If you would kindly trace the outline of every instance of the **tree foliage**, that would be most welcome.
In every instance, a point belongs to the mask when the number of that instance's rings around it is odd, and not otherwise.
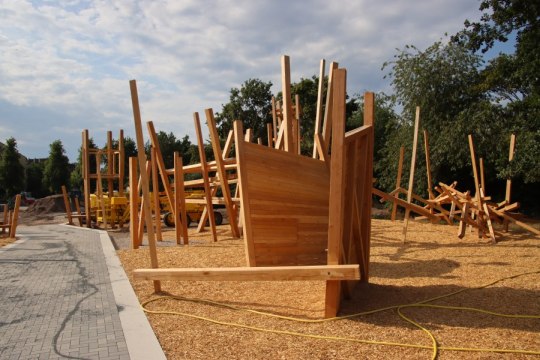
[[[272,86],[272,82],[264,82],[259,79],[249,79],[242,84],[240,88],[231,88],[230,93],[229,102],[222,106],[221,112],[216,113],[215,117],[220,137],[225,138],[230,130],[232,129],[234,120],[242,120],[245,129],[251,128],[255,139],[259,137],[263,139],[267,139],[266,132],[266,123],[272,123],[271,106],[271,100],[272,94],[270,90]]]
[[[0,155],[0,196],[4,196],[6,199],[11,197],[23,190],[25,182],[25,175],[24,168],[20,161],[20,155],[17,149],[17,141],[12,137],[7,139],[5,148]]]
[[[69,160],[65,153],[63,145],[59,139],[50,144],[50,151],[49,156],[45,164],[44,173],[44,184],[48,191],[55,194],[61,192],[61,186],[69,184],[70,177]]]
[[[26,191],[31,192],[35,198],[40,198],[47,195],[47,191],[43,183],[44,163],[39,161],[33,161],[27,164],[25,171],[26,175]]]

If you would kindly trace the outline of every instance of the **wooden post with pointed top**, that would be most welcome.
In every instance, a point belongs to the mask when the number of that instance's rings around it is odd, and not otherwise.
[[[154,230],[151,224],[150,198],[148,177],[145,171],[141,171],[142,188],[143,198],[145,199],[144,203],[145,219],[147,226],[149,249],[150,249],[151,267],[154,268],[158,268],[157,248],[154,234]],[[142,129],[142,124],[138,98],[137,88],[135,80],[130,80],[130,87],[134,120],[138,153],[139,169],[145,169],[146,165],[146,156],[144,150],[144,141]],[[161,282],[156,280],[153,283],[155,292],[161,292]]]
[[[418,134],[420,118],[420,108],[418,105],[416,108],[415,122],[414,126],[413,145],[411,159],[411,164],[410,168],[409,181],[407,196],[407,202],[410,203],[412,202],[412,198],[414,182],[414,178],[416,158],[418,138]],[[410,213],[410,209],[406,208],[405,213],[402,233],[403,235],[403,242],[406,242],[407,229]]]

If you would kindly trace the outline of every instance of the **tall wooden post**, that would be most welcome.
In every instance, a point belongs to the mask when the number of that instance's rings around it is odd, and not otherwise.
[[[142,190],[144,202],[145,220],[147,225],[148,238],[152,268],[158,268],[157,248],[154,234],[154,230],[152,226],[151,217],[150,203],[149,184],[148,177],[145,171],[141,171]],[[138,154],[139,169],[145,169],[146,165],[146,156],[144,150],[144,140],[142,131],[142,127],[136,82],[135,80],[130,80],[130,87],[136,135]],[[156,280],[153,283],[155,292],[161,291],[161,282]]]
[[[416,111],[414,129],[413,142],[413,146],[411,158],[411,163],[408,189],[407,196],[407,202],[410,204],[412,201],[415,168],[417,148],[418,138],[418,134],[420,118],[420,107],[416,106]],[[407,229],[410,213],[410,209],[406,208],[405,210],[405,214],[402,233],[403,235],[403,242],[406,242]]]
[[[400,149],[398,164],[396,180],[396,185],[395,189],[398,190],[401,186],[402,173],[403,167],[404,153],[405,149],[404,146],[401,146]],[[393,202],[392,204],[391,221],[395,221],[396,216],[397,212],[397,206],[396,202]],[[393,196],[397,198],[399,197],[399,191],[395,191],[397,192]]]
[[[130,204],[129,202],[130,210],[130,235],[131,239],[132,249],[138,249],[140,241],[139,240],[138,224],[139,220],[138,207],[139,198],[138,179],[139,177],[137,169],[137,157],[129,157],[129,188]]]

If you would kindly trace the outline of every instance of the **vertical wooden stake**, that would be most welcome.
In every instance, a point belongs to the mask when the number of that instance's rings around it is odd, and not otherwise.
[[[510,140],[509,155],[509,162],[512,162],[514,157],[515,148],[515,144],[516,138],[515,134],[511,134]],[[505,200],[507,206],[511,203],[511,193],[512,181],[509,177],[506,182],[506,187]],[[503,228],[505,232],[507,232],[509,223],[507,219],[505,219],[503,224]]]
[[[156,152],[155,148],[151,147],[151,171],[153,192],[154,208],[154,223],[150,226],[155,226],[156,232],[156,236],[158,241],[162,241],[161,223],[160,202],[159,186],[158,177],[158,172],[156,156]]]
[[[401,182],[403,166],[404,154],[405,149],[404,146],[401,146],[400,149],[398,164],[396,180],[396,189],[399,189],[401,186]],[[393,202],[392,204],[391,221],[395,221],[397,210],[397,206],[396,202]],[[394,196],[394,197],[398,198],[399,196],[399,192],[396,192]]]
[[[15,203],[14,207],[13,216],[10,222],[11,226],[10,227],[10,232],[9,237],[11,238],[15,238],[16,236],[16,230],[18,222],[19,215],[19,211],[21,200],[21,195],[17,194],[15,199]]]
[[[89,156],[89,136],[88,131],[86,128],[82,133],[82,162],[83,182],[84,198],[85,204],[86,226],[91,229],[91,206],[90,197],[91,189],[90,172],[89,165],[90,167]]]
[[[180,239],[179,234],[181,233],[184,245],[189,245],[188,232],[188,226],[186,208],[184,184],[184,178],[182,158],[178,152],[174,152],[174,168],[175,198],[174,202],[176,210],[175,211],[175,224],[177,244],[180,244]]]
[[[480,178],[481,188],[483,191],[485,195],[486,192],[485,181],[484,166],[484,162],[482,157],[479,158],[479,162]]]
[[[414,182],[414,177],[416,157],[417,149],[418,137],[418,133],[420,118],[420,107],[416,106],[416,111],[414,129],[413,142],[413,146],[411,158],[411,163],[408,189],[407,196],[407,202],[410,203],[412,202],[412,198]],[[409,219],[410,211],[407,207],[405,210],[405,214],[402,233],[403,235],[403,242],[406,242],[407,228]]]
[[[139,245],[138,226],[139,215],[138,214],[138,208],[139,196],[138,183],[137,158],[135,157],[129,157],[129,183],[130,193],[129,191],[130,200],[129,204],[130,208],[130,232],[132,249],[138,249]]]
[[[200,123],[199,115],[196,111],[193,116],[197,139],[202,173],[205,194],[206,206],[208,216],[213,239],[214,242],[217,242],[217,233],[213,208],[212,197],[212,193],[210,188],[210,184],[208,176],[208,165],[206,159],[206,155],[204,149],[204,143],[202,135],[202,131]],[[201,222],[198,227],[203,227],[206,220],[204,216],[201,216]]]
[[[432,190],[433,188],[431,173],[430,151],[429,144],[428,134],[427,130],[423,129],[424,141],[425,155],[426,161],[427,183],[429,200],[430,199],[434,199],[435,197]],[[430,212],[434,212],[432,208],[430,208]]]
[[[293,139],[292,109],[291,102],[290,65],[290,61],[289,56],[285,55],[281,59],[282,71],[282,78],[283,114],[284,138],[284,151],[291,152],[296,151],[293,147],[294,142]]]
[[[320,68],[318,89],[316,114],[314,132],[313,158],[317,158],[319,153],[317,147],[319,143],[315,140],[321,131],[321,120],[323,108],[324,88],[325,66],[325,61],[323,58],[320,62]]]
[[[146,157],[144,150],[144,142],[142,130],[142,125],[138,99],[136,80],[130,80],[130,87],[136,135],[138,154],[139,169],[145,169]],[[141,171],[142,188],[144,203],[145,218],[146,224],[151,224],[150,198],[148,177],[145,171]],[[149,247],[150,251],[151,263],[151,268],[158,268],[158,264],[156,240],[155,241],[153,226],[147,226]],[[153,282],[155,292],[161,292],[161,283],[157,280]]]

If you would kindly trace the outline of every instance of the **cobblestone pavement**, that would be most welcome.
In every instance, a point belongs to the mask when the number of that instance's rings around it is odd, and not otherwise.
[[[122,326],[114,296],[99,236],[96,232],[79,230],[57,225],[41,225],[16,229],[27,239],[13,247],[0,250],[0,359],[130,359]]]

